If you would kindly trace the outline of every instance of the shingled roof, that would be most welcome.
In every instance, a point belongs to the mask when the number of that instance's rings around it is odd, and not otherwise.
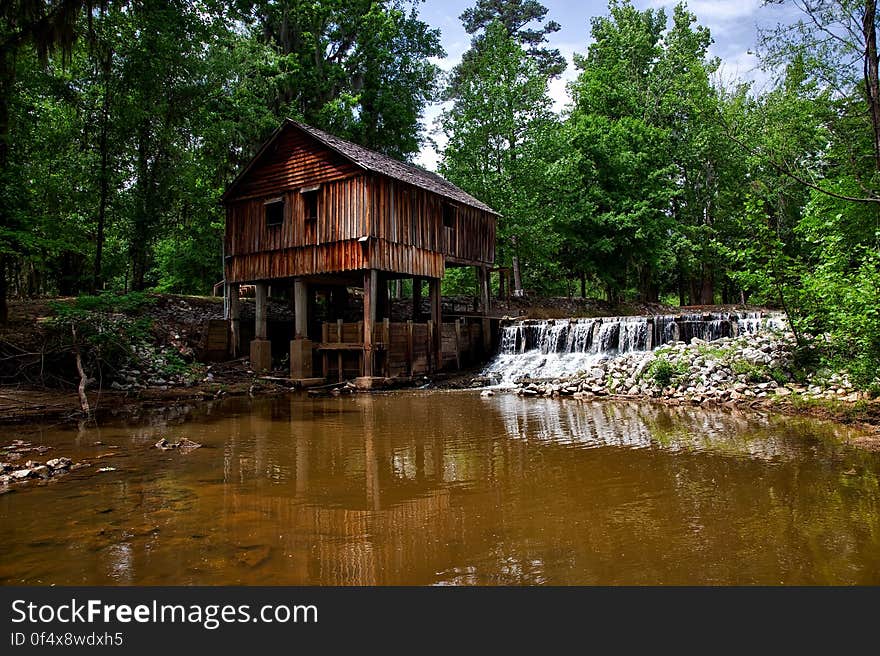
[[[324,131],[287,118],[282,125],[261,149],[259,153],[231,185],[224,196],[228,194],[246,174],[260,156],[278,136],[285,126],[292,126],[304,132],[365,170],[380,174],[418,187],[447,198],[497,215],[497,212],[437,174],[415,165],[403,162],[330,134]]]

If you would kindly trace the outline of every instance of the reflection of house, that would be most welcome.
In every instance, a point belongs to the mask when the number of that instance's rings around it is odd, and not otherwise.
[[[252,366],[265,370],[270,362],[266,328],[266,289],[291,288],[294,307],[294,328],[291,345],[291,375],[296,378],[308,377],[314,364],[322,367],[324,376],[335,367],[340,378],[352,358],[361,375],[416,372],[423,353],[424,369],[441,368],[454,340],[456,361],[466,346],[484,345],[489,333],[481,322],[442,324],[439,284],[448,266],[472,266],[476,269],[482,312],[489,304],[489,268],[494,262],[496,212],[438,175],[364,148],[308,126],[287,119],[223,194],[226,207],[225,276],[228,285],[234,345],[238,337],[238,284],[253,283],[256,289],[256,331],[251,347]],[[412,279],[415,324],[389,325],[389,280]],[[349,287],[363,288],[363,321],[341,325]],[[430,321],[419,324],[422,282],[429,283]],[[326,320],[323,326],[312,321],[317,294],[324,303]]]

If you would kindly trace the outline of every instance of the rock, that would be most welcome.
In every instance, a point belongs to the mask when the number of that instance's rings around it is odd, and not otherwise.
[[[9,483],[13,481],[13,479],[11,475],[2,474],[1,476],[0,474],[0,486],[4,486],[9,484]]]
[[[26,468],[22,469],[16,470],[11,473],[11,477],[15,480],[19,481],[27,479],[31,476],[31,469]]]
[[[495,392],[491,390],[483,390],[480,395],[480,396],[485,398],[489,397],[493,397],[495,394]]]
[[[45,479],[50,478],[52,474],[52,470],[45,465],[39,465],[31,470],[33,474],[40,478]]]
[[[173,449],[177,449],[184,453],[186,453],[201,447],[202,445],[184,437],[175,443],[169,443],[166,438],[163,438],[153,446],[155,447],[165,451]]]
[[[792,390],[791,390],[786,387],[781,386],[776,388],[775,392],[777,396],[787,396],[792,394]]]
[[[72,463],[70,459],[66,457],[62,457],[58,458],[52,459],[46,462],[46,465],[54,470],[62,470],[69,469]]]
[[[97,469],[96,471],[100,473],[117,471],[116,470],[116,468],[111,466],[105,466],[107,467],[102,467]]]

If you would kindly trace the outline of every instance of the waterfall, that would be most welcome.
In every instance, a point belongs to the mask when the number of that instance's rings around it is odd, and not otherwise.
[[[694,338],[709,341],[745,334],[754,334],[764,329],[786,330],[786,323],[781,314],[716,312],[649,316],[543,320],[522,320],[503,327],[498,356],[484,369],[484,374],[497,380],[501,385],[510,385],[523,376],[539,379],[558,378],[589,370],[598,361],[631,352],[645,352],[666,344],[678,341],[690,342]]]

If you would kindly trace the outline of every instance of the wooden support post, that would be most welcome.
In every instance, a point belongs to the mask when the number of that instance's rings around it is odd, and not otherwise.
[[[322,374],[326,381],[329,377],[329,355],[327,350],[322,350]],[[322,343],[327,344],[329,341],[329,330],[330,326],[328,322],[324,322],[322,325]]]
[[[407,341],[406,353],[407,363],[407,369],[410,377],[414,376],[414,354],[413,331],[413,321],[406,321]]]
[[[499,278],[499,288],[498,299],[502,300],[506,299],[505,293],[506,283],[506,272],[502,269],[498,270]]]
[[[255,372],[263,372],[271,369],[271,344],[267,338],[267,289],[265,283],[255,283],[255,338],[250,345],[250,361],[251,369]]]
[[[370,269],[364,272],[364,309],[363,332],[363,376],[368,377],[373,377],[373,328],[376,317],[377,270]]]
[[[456,368],[457,370],[461,368],[461,352],[462,348],[461,329],[461,319],[459,318],[454,321],[455,335],[455,354]]]
[[[383,372],[385,377],[390,377],[390,354],[391,350],[390,345],[390,319],[386,316],[383,320],[383,337],[382,335],[384,360]]]
[[[290,377],[293,379],[303,379],[312,377],[312,343],[310,339],[299,337],[290,341]]]
[[[415,322],[419,322],[421,318],[422,290],[422,283],[423,279],[420,277],[413,277],[413,290],[412,297],[413,303],[412,320]]]
[[[297,279],[294,282],[294,337],[299,338],[303,338],[308,337],[309,313],[309,290],[307,284],[301,280]]]
[[[490,282],[488,267],[482,266],[477,268],[478,275],[477,277],[480,284],[480,289],[479,289],[481,312],[485,315],[490,313],[491,309]]]
[[[429,373],[433,372],[435,368],[434,365],[435,360],[434,353],[434,325],[433,321],[429,320],[426,323],[426,352],[427,368]]]
[[[255,289],[255,339],[262,340],[267,339],[267,287],[265,283],[257,283],[254,285]]]
[[[340,350],[337,355],[338,381],[341,382],[344,380],[344,361],[343,352]],[[337,319],[336,330],[336,341],[341,344],[343,340],[344,325],[343,327],[343,319]]]
[[[441,296],[441,278],[431,278],[429,281],[429,293],[431,312],[431,319],[434,324],[435,332],[432,345],[432,357],[434,357],[435,367],[438,372],[442,367],[442,354],[441,350],[442,342],[442,319]]]
[[[227,284],[227,298],[228,318],[230,322],[230,354],[232,358],[237,358],[239,353],[240,345],[240,305],[239,301],[240,291],[240,285],[236,283]]]

